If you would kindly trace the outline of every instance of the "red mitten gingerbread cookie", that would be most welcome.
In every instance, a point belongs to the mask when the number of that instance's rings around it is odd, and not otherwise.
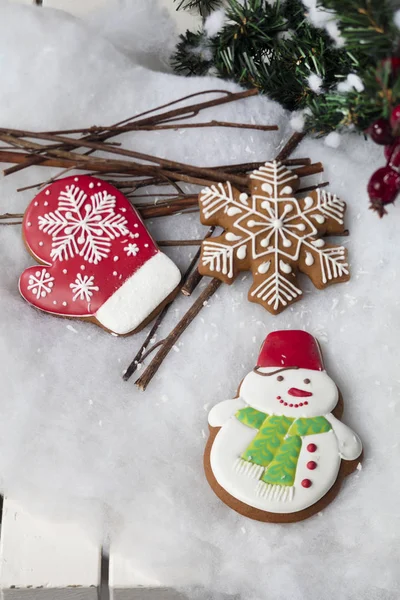
[[[28,250],[41,265],[28,268],[22,273],[19,284],[21,294],[32,305],[46,312],[61,316],[81,318],[91,320],[113,333],[123,335],[137,330],[146,324],[168,301],[180,281],[180,272],[173,262],[158,249],[137,213],[121,192],[106,182],[89,176],[68,177],[55,182],[39,193],[26,210],[23,223],[23,236]]]
[[[261,349],[256,368],[245,377],[240,385],[237,397],[217,404],[209,414],[210,435],[205,454],[205,469],[207,478],[215,493],[229,506],[244,515],[260,521],[289,522],[302,520],[320,511],[334,498],[344,477],[355,469],[362,451],[360,439],[353,431],[339,420],[343,409],[343,403],[337,387],[324,369],[318,342],[307,331],[275,331],[268,335]]]

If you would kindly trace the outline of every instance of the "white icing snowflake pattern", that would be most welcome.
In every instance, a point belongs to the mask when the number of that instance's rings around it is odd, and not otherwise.
[[[78,273],[75,282],[70,284],[71,289],[73,294],[74,294],[72,300],[76,301],[77,299],[82,300],[89,302],[94,292],[99,291],[99,287],[94,284],[94,276],[82,276],[82,274]]]
[[[57,210],[38,217],[39,229],[52,237],[52,245],[51,256],[53,260],[66,260],[79,256],[89,263],[97,264],[109,254],[112,240],[129,234],[127,227],[127,221],[125,217],[115,213],[116,198],[103,190],[92,194],[89,200],[87,194],[76,185],[72,184],[59,194]]]
[[[54,286],[54,279],[47,270],[43,269],[40,271],[36,271],[34,276],[32,273],[29,277],[27,289],[35,295],[37,299],[44,298],[51,293]]]
[[[135,257],[139,252],[139,248],[137,244],[133,243],[129,243],[128,245],[124,247],[124,250],[127,254],[127,256],[133,256]]]
[[[278,162],[273,162],[261,167],[250,175],[251,196],[234,189],[230,183],[212,185],[201,192],[199,199],[203,224],[226,225],[226,217],[236,217],[222,236],[207,239],[202,245],[201,265],[205,274],[233,281],[239,271],[251,269],[255,278],[250,293],[250,299],[263,305],[273,313],[278,313],[303,293],[299,288],[293,271],[299,268],[310,276],[318,287],[323,287],[336,280],[345,280],[349,274],[345,248],[327,245],[319,236],[325,233],[338,233],[343,230],[345,203],[330,193],[319,189],[300,199],[293,196],[300,183],[297,176]]]

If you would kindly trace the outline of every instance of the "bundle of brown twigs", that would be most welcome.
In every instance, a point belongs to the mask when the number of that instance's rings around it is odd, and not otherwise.
[[[223,121],[185,122],[209,108],[246,99],[257,94],[258,90],[248,90],[238,93],[221,90],[209,90],[192,94],[107,127],[94,126],[86,129],[74,129],[62,131],[37,132],[0,128],[0,162],[14,165],[4,170],[4,175],[10,175],[32,166],[57,167],[62,170],[54,177],[18,191],[43,187],[72,171],[83,171],[103,178],[121,190],[145,219],[182,214],[198,210],[196,187],[192,193],[185,193],[179,184],[190,184],[200,187],[227,180],[245,192],[247,185],[246,174],[273,157],[266,157],[262,163],[248,163],[210,167],[199,167],[146,154],[125,148],[115,140],[120,134],[136,131],[152,131],[218,127],[270,131],[279,129],[276,125],[258,125],[247,123],[235,123]],[[165,358],[178,339],[220,285],[220,281],[213,278],[168,336],[148,349],[171,304],[181,292],[189,297],[202,279],[196,267],[200,253],[199,248],[184,275],[172,301],[159,315],[125,374],[123,379],[128,380],[150,352],[158,348],[158,352],[136,382],[139,389],[145,390]],[[323,168],[320,163],[312,164],[308,158],[288,159],[303,138],[303,133],[294,133],[275,158],[285,164],[292,167],[300,178],[322,172]],[[203,239],[179,240],[158,240],[159,246],[199,246],[204,239],[215,232],[212,226]],[[4,225],[18,225],[22,223],[23,214],[5,213],[0,216],[0,223]],[[154,186],[163,191],[157,193],[157,203],[141,203],[140,199],[149,198],[148,194],[140,193],[145,187]],[[211,100],[195,102],[197,96],[213,95]],[[305,192],[328,184],[323,183],[302,189]]]

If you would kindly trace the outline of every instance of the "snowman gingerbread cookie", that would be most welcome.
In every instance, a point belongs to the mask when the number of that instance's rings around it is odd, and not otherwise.
[[[229,507],[246,516],[260,521],[279,522],[293,522],[302,520],[322,510],[336,495],[345,476],[356,470],[362,451],[361,441],[353,431],[339,420],[343,409],[343,403],[338,388],[325,371],[318,342],[307,332],[286,330],[269,333],[262,347],[255,369],[244,378],[240,385],[237,397],[217,404],[209,414],[210,437],[206,448],[204,461],[206,477],[213,490]]]
[[[21,274],[19,285],[21,294],[29,303],[41,310],[58,316],[73,317],[92,321],[114,334],[123,335],[139,330],[157,314],[170,299],[180,281],[181,275],[175,264],[159,250],[136,211],[125,196],[117,189],[105,181],[89,176],[75,176],[59,180],[42,190],[32,201],[25,212],[23,224],[23,238],[30,253],[41,265],[30,267]]]

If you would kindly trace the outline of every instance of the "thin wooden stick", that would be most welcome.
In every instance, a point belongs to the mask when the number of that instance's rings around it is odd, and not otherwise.
[[[157,241],[157,245],[161,247],[190,246],[196,246],[200,245],[203,241],[203,239],[191,239],[187,240],[165,240]]]
[[[6,150],[0,149],[0,163],[11,163],[20,164],[26,162],[30,157],[29,153],[14,152]],[[71,161],[55,158],[46,158],[41,164],[40,166],[65,168],[71,166]]]
[[[137,119],[142,118],[165,108],[169,108],[187,100],[200,96],[211,94],[222,94],[222,98],[230,98],[232,94],[229,90],[225,90],[212,89],[199,92],[196,92],[175,100],[169,102],[152,109],[147,110],[132,117],[119,122],[114,125],[114,127],[119,127],[131,121],[137,122]],[[197,107],[197,111],[199,112],[205,108],[209,107],[206,101],[203,103],[193,104],[188,106],[184,106],[179,109],[175,109],[166,113],[161,113],[152,117],[156,119],[168,120],[179,115],[183,118],[189,118],[186,116],[182,116],[187,113],[191,116],[195,107]],[[102,128],[103,131],[108,129],[106,128]]]
[[[143,373],[135,383],[141,391],[145,391],[151,380],[157,372],[163,361],[171,349],[185,330],[199,313],[205,304],[219,288],[222,282],[216,279],[212,279],[208,285],[203,291],[178,323],[164,341],[157,353]]]
[[[258,94],[258,89],[251,89],[243,92],[233,93],[223,90],[220,91],[226,95],[224,97],[189,106],[185,106],[168,112],[161,115],[157,115],[143,119],[138,122],[136,120],[133,126],[137,126],[138,124],[145,125],[149,123],[153,124],[156,122],[164,122],[171,120],[177,116],[181,118],[188,118],[192,116],[196,116],[201,110],[256,95]],[[107,128],[101,134],[97,131],[81,139],[82,142],[89,142],[95,139],[99,141],[103,141],[110,137],[116,136],[119,133],[129,131],[129,125],[117,128],[130,120],[129,119]],[[35,156],[28,159],[23,163],[14,168],[13,172],[23,169],[34,164],[41,164],[43,158],[39,156]],[[62,150],[69,149],[71,146],[72,138],[67,138],[67,142],[54,145],[52,152],[57,149]],[[158,109],[154,109],[149,112],[153,112]]]
[[[128,126],[130,131],[148,131],[171,130],[199,128],[206,128],[221,127],[253,130],[266,131],[275,131],[280,128],[276,125],[260,125],[245,123],[226,122],[222,121],[213,120],[208,122],[192,123],[160,124],[162,125],[136,125]],[[126,128],[122,127],[118,129],[120,133]]]
[[[123,120],[111,126],[92,126],[88,128],[80,128],[76,129],[52,131],[51,133],[62,134],[77,134],[100,133],[108,131],[112,128],[119,127],[129,122],[134,121],[134,123],[138,119],[165,108],[169,108],[177,104],[196,97],[213,93],[224,94],[226,98],[231,95],[231,91],[225,90],[212,89],[191,94],[178,99],[148,110]],[[163,118],[165,114],[161,113],[152,118]],[[181,110],[183,114],[187,107],[185,106],[175,112]],[[187,118],[186,116],[181,118]]]
[[[170,216],[178,214],[185,214],[199,211],[199,207],[194,208],[184,207],[177,205],[171,206],[163,206],[159,207],[155,206],[149,206],[148,208],[144,208],[138,209],[143,219],[147,219],[163,217]]]
[[[287,159],[294,151],[304,138],[306,134],[305,132],[294,132],[288,141],[280,151],[276,157],[276,160],[281,162]]]
[[[160,107],[151,110],[134,117],[134,125],[138,124],[137,118],[166,107],[171,106],[184,100],[200,95],[204,95],[210,93],[215,93],[224,94],[224,96],[215,99],[181,107],[152,117],[148,117],[138,122],[142,125],[154,122],[165,122],[170,121],[178,117],[179,119],[190,118],[196,116],[205,109],[233,102],[260,94],[256,88],[253,88],[242,92],[235,93],[225,90],[212,90],[196,93],[177,100]],[[121,128],[132,119],[119,122],[115,127],[106,128],[106,132],[110,132],[113,137],[114,133],[116,127]]]
[[[176,206],[177,207],[192,207],[198,204],[198,194],[182,194],[179,196],[175,195],[168,200],[164,200],[159,202],[156,201],[152,203],[139,203],[134,205],[137,209],[156,208]],[[139,196],[132,195],[134,196],[130,196],[132,202],[134,200]]]
[[[302,188],[299,188],[297,192],[298,194],[305,193],[316,190],[320,188],[325,187],[329,185],[329,182],[323,182],[318,184]]]
[[[143,198],[152,199],[155,195],[156,199],[154,202],[155,204],[158,203],[157,198],[162,197],[168,197],[171,201],[175,199],[183,197],[186,198],[190,196],[194,196],[194,194],[184,193],[178,193],[174,192],[164,193],[160,193],[158,192],[154,194],[135,194],[134,197],[135,199],[139,198]],[[119,186],[114,183],[112,184],[119,188],[124,188],[124,186]],[[134,206],[144,206],[149,204],[141,205],[137,204]]]
[[[164,318],[171,304],[167,304],[163,309],[161,313],[157,317],[157,318],[136,355],[133,360],[128,367],[123,375],[123,380],[127,382],[136,370],[138,365],[140,364],[144,357],[148,346],[153,338],[156,332]]]
[[[24,214],[18,213],[5,213],[0,215],[0,220],[12,219],[23,218],[24,216]]]
[[[212,121],[193,123],[167,123],[169,122],[153,125],[139,125],[134,123],[124,126],[111,128],[118,134],[136,131],[150,131],[171,130],[220,127],[252,130],[265,131],[276,131],[280,128],[276,125],[263,125],[247,123],[226,122],[224,121],[212,120]],[[68,135],[85,132],[91,132],[94,134],[98,134],[102,132],[102,128],[93,127],[92,129],[80,130],[76,130],[44,131],[39,133],[45,134],[58,135]]]
[[[297,174],[299,178],[317,174],[323,172],[324,169],[322,163],[313,163],[313,164],[293,169],[292,168],[293,173]]]
[[[115,161],[97,157],[91,157],[59,149],[47,149],[48,154],[70,159],[77,161],[91,161],[95,164],[103,165],[107,162],[110,167],[124,168],[145,174],[159,173],[164,176],[168,176],[167,170],[171,170],[170,175],[179,180],[204,185],[208,179],[219,182],[228,179],[235,185],[242,187],[246,185],[245,178],[211,169],[194,166],[123,148],[106,146],[102,143],[85,140],[76,140],[65,137],[46,134],[40,134],[18,130],[0,128],[0,139],[9,143],[13,141],[17,145],[25,149],[40,150],[42,146],[22,138],[24,136],[42,140],[49,139],[77,148],[84,147],[94,150],[100,150],[109,153],[150,162],[155,165],[149,165],[121,160]],[[6,176],[12,169],[7,169],[3,172]]]
[[[146,350],[156,332],[160,326],[173,302],[186,282],[197,262],[197,255],[192,259],[181,280],[180,284],[176,290],[169,304],[167,304],[158,316],[149,333],[146,337],[143,343],[139,349],[135,357],[128,367],[123,376],[124,381],[128,381],[135,371],[136,371],[137,367],[143,359],[146,354],[147,356]]]
[[[181,290],[182,294],[186,296],[190,296],[201,280],[202,276],[201,276],[197,267],[196,267],[190,275]],[[216,228],[215,226],[211,226],[208,230],[205,236],[204,235],[203,241],[211,237],[214,232]],[[201,246],[196,253],[196,263],[200,256],[201,252]]]

